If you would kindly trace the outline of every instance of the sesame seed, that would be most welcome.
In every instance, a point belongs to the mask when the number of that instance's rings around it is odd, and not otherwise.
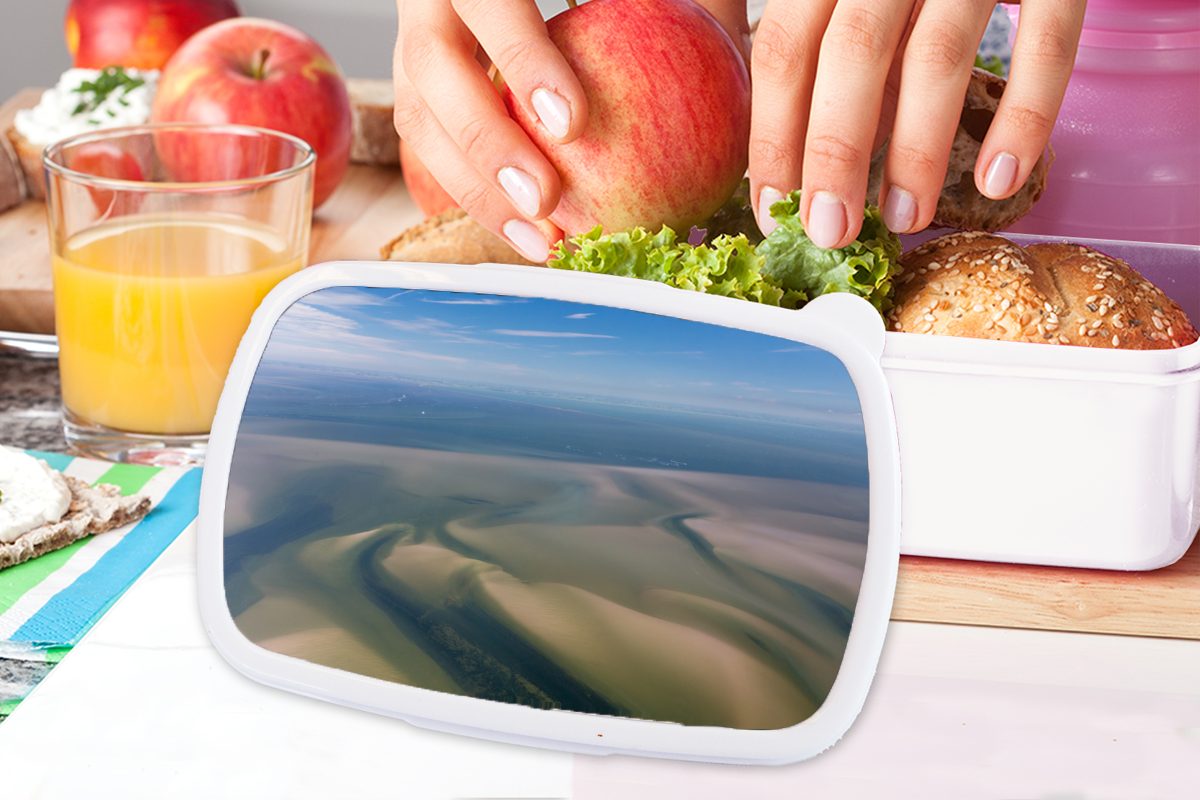
[[[931,322],[925,322],[920,329],[920,333],[927,333],[931,331],[933,326]]]
[[[1002,301],[1000,306],[1001,310],[1007,311],[1012,305],[1010,300],[1006,298]]]
[[[1063,344],[1069,344],[1069,340],[1067,336],[1060,334],[1058,338],[1059,342]]]
[[[1120,347],[1120,341],[1119,336],[1114,334],[1112,338],[1112,343],[1113,347]]]
[[[1100,327],[1102,323],[1102,320],[1095,320],[1091,325],[1092,330]]]
[[[1163,330],[1165,326],[1159,316],[1152,316],[1151,319],[1154,326],[1157,330]]]

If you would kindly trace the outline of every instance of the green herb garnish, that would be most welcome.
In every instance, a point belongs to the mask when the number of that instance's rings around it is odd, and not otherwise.
[[[73,91],[80,96],[80,100],[72,112],[73,116],[94,111],[114,92],[120,92],[120,101],[124,105],[129,105],[124,95],[146,83],[143,78],[130,76],[123,67],[107,67],[94,80],[84,81]],[[110,111],[110,117],[116,114]]]

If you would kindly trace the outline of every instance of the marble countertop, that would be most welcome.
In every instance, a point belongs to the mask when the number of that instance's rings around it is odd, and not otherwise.
[[[61,428],[59,384],[56,358],[37,358],[21,354],[0,352],[0,444],[31,449],[61,451],[65,449]]]

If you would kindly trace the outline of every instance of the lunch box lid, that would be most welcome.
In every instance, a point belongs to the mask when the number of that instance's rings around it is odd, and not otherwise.
[[[272,686],[409,721],[420,726],[498,740],[583,752],[632,754],[733,763],[787,763],[813,756],[836,743],[859,713],[879,660],[895,590],[900,544],[900,476],[897,434],[891,396],[880,363],[884,347],[884,325],[878,312],[863,299],[845,294],[824,295],[797,312],[626,278],[514,266],[340,262],[310,267],[281,282],[261,303],[236,353],[214,421],[200,495],[198,566],[200,611],[211,640],[227,661],[249,677]],[[236,621],[229,594],[244,584],[249,565],[279,557],[280,550],[256,552],[235,563],[230,537],[246,535],[229,522],[249,505],[237,477],[270,471],[251,466],[255,432],[281,423],[286,414],[259,413],[259,396],[294,401],[310,388],[294,376],[270,383],[288,367],[304,371],[311,385],[322,372],[308,356],[285,359],[286,348],[271,345],[277,331],[276,341],[330,351],[332,365],[322,391],[332,396],[352,385],[350,362],[379,348],[353,337],[375,325],[376,306],[410,301],[409,294],[431,304],[422,310],[425,337],[467,309],[485,309],[506,300],[589,306],[573,316],[582,320],[599,310],[628,315],[630,323],[652,319],[665,325],[699,325],[714,335],[771,337],[773,353],[797,352],[797,359],[830,355],[843,366],[858,399],[865,452],[867,507],[861,573],[836,677],[812,714],[793,725],[772,729],[740,728],[531,707],[386,680],[281,652],[277,639],[252,641]],[[799,403],[805,403],[805,381],[816,383],[822,372],[793,369],[787,374]],[[828,452],[811,458],[814,471],[840,476],[847,468]],[[833,558],[803,567],[827,578],[845,565]],[[536,342],[546,331],[511,332],[506,344]],[[610,342],[611,334],[584,333],[577,340],[587,344]],[[835,434],[809,419],[806,429],[815,437]],[[416,331],[411,317],[398,318],[392,330]],[[453,366],[455,356],[427,352],[421,356]],[[381,440],[393,435],[390,425],[378,425]],[[350,295],[366,299],[360,307],[343,301]],[[474,369],[467,358],[460,370],[470,373]],[[835,413],[811,419],[842,420]],[[235,449],[245,468],[235,470]],[[358,334],[335,338],[352,327]]]

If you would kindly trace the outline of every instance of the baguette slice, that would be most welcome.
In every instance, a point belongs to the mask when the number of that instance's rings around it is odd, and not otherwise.
[[[21,163],[15,151],[7,137],[0,137],[0,213],[17,205],[24,200],[26,193],[26,183]]]
[[[388,80],[362,79],[348,79],[347,85],[352,107],[352,132],[351,160],[356,163],[380,166],[395,166],[399,164],[399,138],[393,123],[394,94],[392,82]]]
[[[64,476],[72,495],[71,502],[67,512],[59,521],[41,526],[23,534],[11,543],[0,543],[0,570],[65,547],[82,538],[110,531],[140,519],[150,511],[150,499],[142,495],[123,497],[118,487],[106,484],[93,486],[70,476]]]
[[[540,266],[521,257],[512,247],[470,218],[460,209],[454,209],[433,217],[405,231],[381,249],[381,256],[387,260],[412,262],[464,264],[495,263],[534,266]]]
[[[42,158],[44,147],[33,143],[17,131],[15,127],[10,127],[7,131],[8,141],[16,155],[24,177],[27,195],[34,199],[44,199],[46,187],[42,163]]]

